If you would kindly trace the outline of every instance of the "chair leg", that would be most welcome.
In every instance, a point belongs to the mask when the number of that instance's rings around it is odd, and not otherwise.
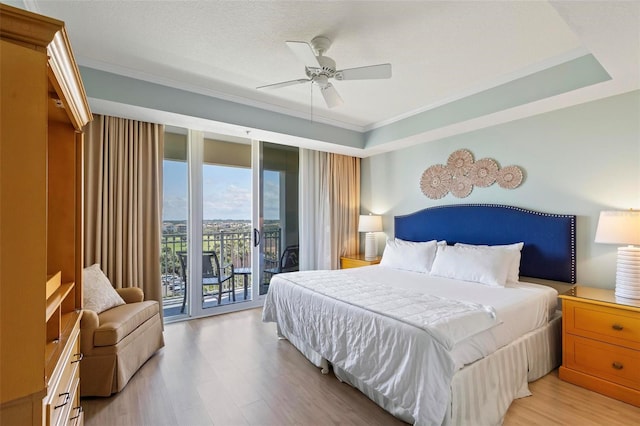
[[[221,283],[219,284],[218,299],[218,305],[222,304],[221,303],[221,300],[223,288],[223,283]]]
[[[236,301],[235,292],[235,275],[233,275],[231,279],[231,289],[232,297],[234,302]]]
[[[181,309],[180,313],[184,313],[185,309],[187,294],[187,286],[185,281],[184,291],[183,300]]]
[[[247,298],[248,292],[248,274],[244,274],[244,300],[248,299]]]

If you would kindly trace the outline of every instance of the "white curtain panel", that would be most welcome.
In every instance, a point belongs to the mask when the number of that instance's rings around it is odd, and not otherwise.
[[[300,192],[299,196],[300,204],[299,216],[300,230],[300,270],[331,269],[331,246],[329,196],[326,180],[322,178],[322,174],[326,169],[327,153],[306,149],[301,149],[300,156]]]

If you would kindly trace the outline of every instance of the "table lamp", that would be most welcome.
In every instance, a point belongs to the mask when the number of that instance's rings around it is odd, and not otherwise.
[[[629,210],[625,211],[601,211],[596,232],[595,243],[616,244],[620,245],[627,244],[627,246],[619,247],[617,251],[617,258],[615,296],[632,299],[640,299],[640,247],[633,245],[640,245],[640,211]]]
[[[365,260],[374,260],[377,256],[377,250],[374,232],[380,232],[383,230],[381,216],[374,215],[368,214],[370,215],[359,215],[359,223],[358,232],[365,232]]]

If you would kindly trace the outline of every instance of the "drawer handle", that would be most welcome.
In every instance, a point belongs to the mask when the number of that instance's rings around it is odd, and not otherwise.
[[[72,356],[77,357],[77,359],[73,361],[71,361],[71,364],[79,362],[83,359],[84,356],[83,353],[77,353]]]
[[[613,329],[617,331],[621,331],[623,330],[623,326],[619,324],[614,324],[612,325],[612,329]]]
[[[613,362],[612,365],[613,368],[617,370],[622,370],[623,368],[623,364],[619,362]]]
[[[78,414],[74,416],[69,418],[69,420],[73,420],[79,418],[83,410],[82,406],[79,406],[75,407],[71,410],[78,410]]]
[[[65,396],[64,403],[54,406],[54,410],[62,407],[66,405],[70,400],[70,396],[69,392],[66,392],[59,394],[59,397]]]

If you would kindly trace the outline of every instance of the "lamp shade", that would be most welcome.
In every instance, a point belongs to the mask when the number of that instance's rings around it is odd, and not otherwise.
[[[359,215],[359,223],[358,232],[380,232],[383,230],[381,216],[373,215]]]
[[[618,244],[640,245],[640,211],[630,210],[625,211],[602,211],[600,214],[595,237],[595,243]]]

